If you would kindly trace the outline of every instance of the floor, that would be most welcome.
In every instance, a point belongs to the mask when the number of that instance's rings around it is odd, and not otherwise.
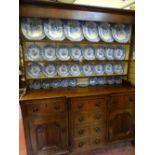
[[[135,155],[135,148],[130,144],[132,143],[124,143],[122,144],[117,144],[110,146],[107,147],[103,149],[100,149],[85,153],[81,153],[77,155]],[[20,132],[19,133],[19,155],[27,155],[26,147],[25,143],[23,123],[21,112],[21,110],[19,110],[20,114],[18,115],[20,116],[19,121],[19,128]]]

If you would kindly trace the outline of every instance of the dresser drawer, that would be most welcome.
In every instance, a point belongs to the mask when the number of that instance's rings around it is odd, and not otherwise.
[[[85,124],[90,122],[89,114],[87,113],[76,113],[74,116],[74,125],[80,126],[81,125],[85,125]]]
[[[77,138],[83,138],[81,137],[85,138],[89,137],[91,133],[90,130],[91,129],[87,126],[83,127],[76,127],[75,125],[74,132],[74,136],[77,140]]]
[[[40,100],[42,101],[38,100],[40,101],[32,101],[28,103],[30,104],[27,104],[27,110],[28,114],[43,114],[59,112],[64,112],[66,109],[65,102],[63,99],[62,101],[60,100],[56,101],[52,100]]]
[[[77,151],[82,150],[83,150],[87,149],[90,145],[90,141],[89,138],[81,138],[83,139],[75,140],[74,141],[73,149],[75,150],[79,150]]]

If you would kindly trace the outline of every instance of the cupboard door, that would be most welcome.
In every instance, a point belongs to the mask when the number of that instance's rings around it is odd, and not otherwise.
[[[33,155],[46,155],[67,150],[68,134],[67,124],[68,122],[67,117],[65,113],[63,113],[59,115],[53,115],[46,117],[47,116],[42,116],[39,118],[35,118],[30,121],[30,136],[32,148]]]
[[[133,114],[132,109],[129,109],[125,110],[117,110],[110,113],[109,118],[109,140],[112,141],[126,140],[127,139],[132,138],[132,128]]]

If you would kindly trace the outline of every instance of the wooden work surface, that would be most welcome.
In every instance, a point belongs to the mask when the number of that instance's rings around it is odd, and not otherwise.
[[[83,87],[69,88],[60,88],[45,90],[32,90],[28,92],[20,98],[20,101],[32,100],[43,99],[52,98],[63,97],[70,98],[77,97],[90,96],[101,95],[105,95],[115,93],[128,92],[126,93],[134,92],[134,87],[132,86],[121,86],[117,85],[119,86],[92,86],[81,88]]]

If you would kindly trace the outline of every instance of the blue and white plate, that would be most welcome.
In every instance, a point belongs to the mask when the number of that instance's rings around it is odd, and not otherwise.
[[[27,66],[27,74],[32,78],[39,78],[41,76],[42,72],[42,65],[38,63],[29,63]]]
[[[82,60],[82,50],[80,46],[75,46],[71,47],[70,51],[70,55],[72,59],[73,60],[78,61]]]
[[[113,37],[115,40],[116,41],[120,43],[127,43],[129,41],[131,34],[130,26],[129,25],[121,24],[116,24],[112,29],[112,33]]]
[[[105,42],[106,42],[110,43],[114,41],[112,34],[112,32],[111,25],[108,23],[100,23],[98,27],[99,35],[101,39]]]
[[[115,77],[115,83],[118,84],[122,84],[122,78],[120,77]]]
[[[52,81],[48,80],[43,80],[42,83],[42,88],[45,89],[49,89],[50,87],[50,82]]]
[[[64,79],[62,80],[61,81],[61,85],[60,83],[61,87],[64,87],[65,88],[69,86],[69,83],[68,79]]]
[[[46,35],[50,40],[54,40],[61,41],[65,39],[65,37],[63,27],[63,22],[61,20],[57,19],[48,19],[44,21],[44,31]]]
[[[50,86],[53,88],[57,88],[61,86],[61,80],[54,80],[52,81]]]
[[[53,77],[57,75],[56,69],[55,65],[50,64],[46,64],[43,68],[44,68],[43,71],[44,75],[47,77]]]
[[[89,85],[93,86],[97,85],[97,77],[93,78],[89,78]]]
[[[110,78],[106,78],[108,79],[106,80],[109,85],[111,85],[115,83],[115,79],[111,77]]]
[[[41,89],[41,81],[39,80],[33,80],[31,84],[30,85],[30,89],[35,89],[36,90]]]
[[[68,83],[69,81],[69,86],[72,87],[78,86],[77,85],[77,79],[69,79]]]
[[[105,50],[105,55],[108,60],[114,60],[114,48],[112,47],[106,47]]]
[[[43,47],[43,57],[45,60],[52,61],[56,60],[56,50],[54,46],[50,45],[47,45]]]
[[[69,50],[67,46],[59,46],[61,47],[57,48],[56,55],[59,60],[66,61],[70,59],[70,57]]]
[[[101,78],[103,77],[97,79],[97,83],[100,85],[102,85],[106,84],[106,78]]]
[[[83,74],[87,76],[88,76],[93,74],[93,70],[92,65],[84,65],[82,66]]]
[[[29,39],[30,40],[42,40],[45,36],[43,28],[43,23],[42,19],[38,18],[22,18],[21,26],[21,30],[25,38]]]
[[[71,20],[66,22],[68,23],[66,25],[65,23],[64,29],[65,35],[69,40],[74,41],[82,41],[84,39],[82,31],[81,24],[79,21],[75,21]]]
[[[68,76],[69,74],[69,70],[67,65],[61,65],[57,67],[57,71],[59,76],[64,77]]]
[[[79,65],[75,64],[74,64],[69,67],[69,71],[72,76],[79,76],[81,73],[81,67]]]
[[[91,46],[86,46],[84,49],[83,53],[83,57],[87,60],[94,60],[95,58],[95,49]]]
[[[104,47],[98,47],[96,48],[95,49],[95,55],[98,60],[105,60],[106,59],[105,54],[106,51]]]
[[[114,73],[117,74],[122,74],[124,71],[124,66],[121,64],[114,64]]]
[[[96,42],[100,41],[100,39],[98,34],[98,30],[97,23],[93,22],[85,22],[82,27],[83,31],[83,33],[86,39],[91,42]]]
[[[111,63],[107,63],[106,65],[105,63],[105,68],[104,69],[106,74],[111,75],[113,74],[113,65]]]
[[[35,44],[30,44],[25,50],[25,55],[27,59],[31,61],[35,61],[40,59],[42,55],[42,51],[40,47],[41,46],[39,46]]]
[[[104,68],[103,64],[96,64],[98,65],[94,65],[94,71],[96,75],[103,75],[104,73]]]
[[[114,50],[114,56],[116,60],[123,60],[125,58],[126,54],[125,48],[123,47],[116,47]]]

